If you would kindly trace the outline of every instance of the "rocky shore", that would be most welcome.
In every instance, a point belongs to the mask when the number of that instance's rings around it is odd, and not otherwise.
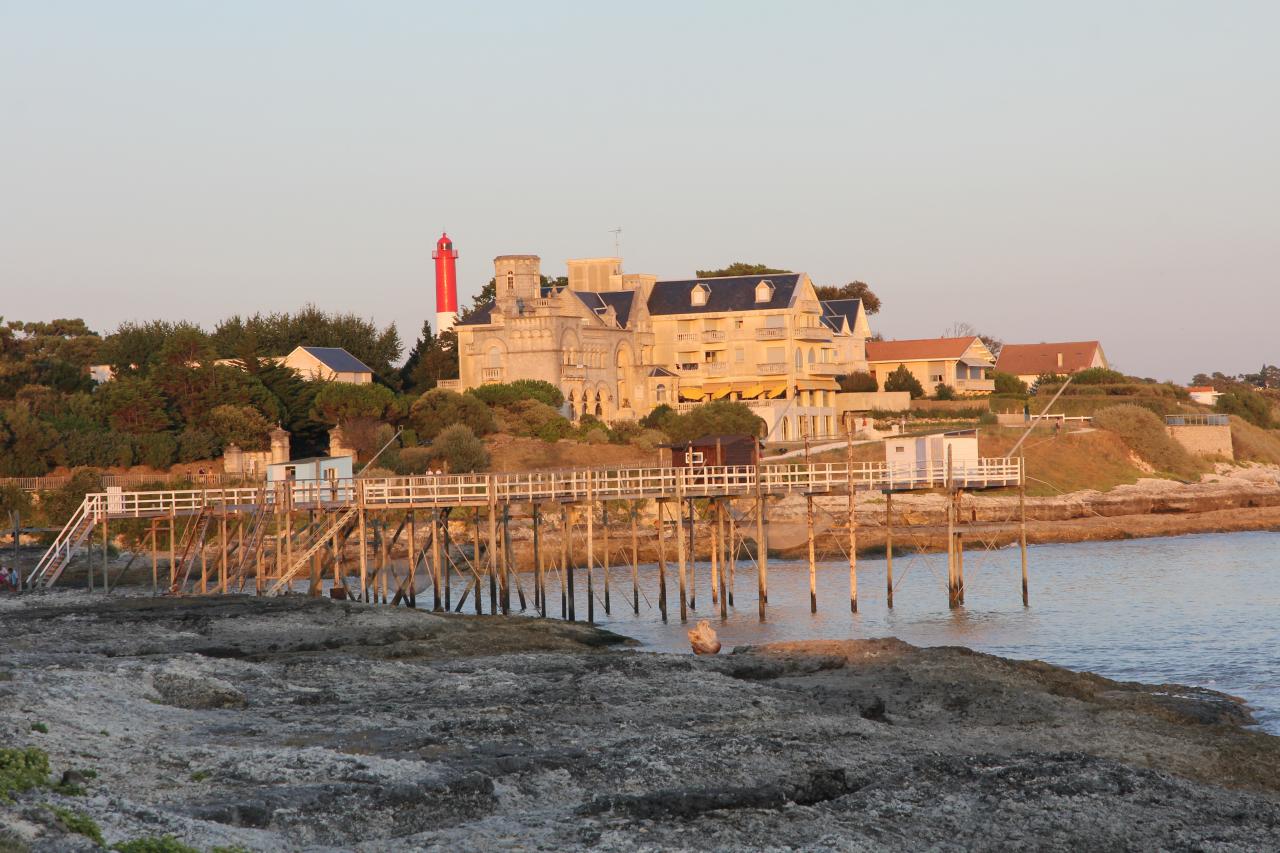
[[[919,649],[889,638],[743,648],[714,658],[640,653],[606,631],[551,621],[454,616],[306,598],[94,598],[65,591],[0,601],[0,626],[8,651],[0,670],[1,781],[13,801],[0,804],[0,850],[90,850],[128,840],[169,836],[198,850],[479,850],[512,849],[689,850],[1078,849],[1255,850],[1280,847],[1280,740],[1248,728],[1249,712],[1230,696],[1192,687],[1119,683],[1037,662],[1012,662],[958,648]],[[49,775],[27,790],[14,783],[14,755],[47,755]]]

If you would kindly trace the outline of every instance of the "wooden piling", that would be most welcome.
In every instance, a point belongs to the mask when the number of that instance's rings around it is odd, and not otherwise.
[[[892,498],[894,493],[890,490],[886,490],[885,494],[886,500],[886,591],[887,607],[891,610],[894,605],[893,557],[893,531]]]
[[[696,575],[695,521],[695,510],[693,498],[687,498],[687,530],[686,549],[688,573],[688,608],[695,610],[697,606],[696,599],[697,592]]]
[[[540,617],[546,618],[545,577],[545,571],[544,558],[540,543],[540,509],[538,504],[534,502],[531,509],[533,558],[535,569],[535,609]]]
[[[728,604],[731,608],[735,606],[734,598],[735,590],[736,567],[739,545],[736,517],[734,513],[731,499],[726,505],[726,511],[728,518],[728,562],[729,572],[727,592]]]
[[[603,501],[601,506],[602,522],[602,531],[604,542],[602,567],[603,577],[604,607],[606,615],[611,615],[610,568],[610,527],[607,501]]]
[[[567,559],[565,570],[566,594],[568,610],[568,621],[576,621],[575,580],[574,575],[574,564],[570,539],[572,527],[571,509],[566,506],[565,541]]]
[[[710,569],[710,588],[713,611],[720,602],[719,588],[718,539],[717,521],[715,516],[716,508],[715,499],[708,501],[708,510],[712,517],[708,519],[708,531],[709,547],[708,554]]]
[[[806,494],[806,509],[807,551],[809,575],[809,586],[811,609],[811,613],[817,613],[816,586],[815,532],[814,526],[815,522],[814,501],[813,496]]]
[[[219,569],[219,592],[225,595],[227,591],[228,577],[228,536],[226,506],[224,499],[223,512],[219,521],[220,560]]]
[[[502,613],[509,616],[511,608],[511,586],[514,560],[510,534],[510,502],[503,504],[502,513],[502,557],[501,561],[502,571],[500,586],[502,601]]]
[[[367,541],[366,514],[363,503],[363,493],[361,493],[357,512],[359,544],[360,598],[361,602],[367,602],[368,598],[367,593],[367,571],[368,567],[367,560]]]
[[[955,550],[956,556],[957,586],[956,597],[958,605],[964,605],[965,599],[964,558],[964,533],[959,531],[956,534],[956,546]]]
[[[151,563],[152,571],[152,591],[153,597],[158,595],[158,564],[157,541],[157,526],[156,519],[151,519],[150,524]]]
[[[448,611],[452,606],[451,593],[451,578],[453,573],[454,563],[451,555],[450,524],[450,508],[445,508],[438,511],[442,541],[442,563],[441,572],[443,576],[444,598],[444,610]]]
[[[633,609],[635,614],[639,615],[638,554],[639,550],[638,537],[638,514],[635,500],[631,501],[629,506],[631,527],[631,564],[633,588]]]
[[[767,572],[768,568],[768,549],[765,523],[766,501],[763,485],[762,468],[758,463],[756,469],[756,555],[758,582],[758,600],[759,616],[762,622],[766,617],[768,594]]]
[[[850,601],[851,613],[857,614],[858,610],[857,569],[857,547],[856,492],[854,474],[854,460],[852,432],[851,427],[847,432],[847,468],[848,490],[847,512]]]
[[[666,568],[665,556],[664,527],[665,523],[664,518],[665,502],[660,499],[656,501],[657,516],[655,520],[659,586],[659,607],[661,618],[664,623],[668,622]]]
[[[1025,454],[1020,457],[1019,500],[1019,535],[1021,566],[1021,582],[1022,602],[1025,607],[1029,606],[1028,565],[1027,558],[1027,543],[1026,504],[1025,500],[1026,492]]]
[[[473,512],[473,557],[472,566],[475,577],[475,586],[473,594],[475,615],[483,615],[481,587],[484,578],[488,573],[485,567],[487,560],[481,561],[480,510],[477,507]]]
[[[715,508],[716,524],[716,558],[718,565],[718,586],[720,609],[721,620],[727,619],[728,611],[728,602],[725,558],[726,554],[724,528],[724,508],[721,500],[717,499],[713,503]]]
[[[560,543],[561,547],[560,570],[560,582],[562,619],[568,619],[568,597],[566,589],[568,570],[570,523],[568,503],[561,505],[561,530]]]
[[[592,470],[588,469],[586,473],[586,555],[587,577],[587,619],[589,624],[594,624],[594,566],[595,562],[594,539],[594,503]]]
[[[686,544],[683,514],[685,510],[682,483],[683,476],[682,469],[676,469],[677,545],[680,615],[681,623],[686,622],[688,617],[688,610],[691,605],[688,594],[687,585]]]
[[[443,537],[447,535],[447,527],[448,521],[440,509],[433,509],[430,514],[432,553],[432,562],[433,612],[439,612],[448,608],[448,601],[442,598],[442,585],[447,579],[448,569],[446,563],[448,559],[447,544]]]

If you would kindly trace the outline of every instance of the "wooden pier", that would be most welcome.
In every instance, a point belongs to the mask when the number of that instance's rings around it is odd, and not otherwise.
[[[509,614],[515,608],[551,616],[548,582],[559,588],[561,618],[577,620],[575,586],[584,573],[588,621],[594,621],[597,599],[607,615],[613,608],[618,554],[629,564],[627,605],[639,614],[639,507],[654,502],[659,590],[653,600],[663,620],[668,620],[668,561],[674,556],[679,619],[685,622],[699,595],[694,538],[699,504],[710,561],[709,593],[713,610],[727,618],[744,556],[755,562],[760,617],[764,619],[768,601],[769,502],[793,495],[805,498],[811,609],[816,612],[815,498],[848,496],[838,526],[847,528],[850,611],[858,613],[856,491],[878,491],[886,495],[889,570],[888,605],[893,607],[893,493],[942,489],[948,496],[948,603],[955,608],[964,604],[963,533],[957,528],[963,492],[1024,486],[1024,468],[1020,458],[994,458],[969,463],[902,466],[871,462],[670,468],[596,468],[559,471],[279,482],[244,488],[129,491],[117,488],[88,495],[26,580],[28,586],[52,586],[100,527],[104,554],[113,522],[145,520],[144,546],[150,550],[153,591],[167,594],[252,592],[269,596],[292,591],[322,595],[328,577],[330,596],[418,607],[419,578],[434,610],[462,610],[469,602],[474,611]],[[518,565],[510,536],[513,519],[532,526],[532,553],[526,565]],[[630,539],[617,551],[611,538],[620,514]],[[402,567],[391,557],[399,548],[406,558]],[[1025,537],[1022,585],[1026,601]],[[161,554],[167,566],[167,577],[160,577]],[[559,541],[548,549],[549,528]],[[110,588],[104,561],[102,587]],[[354,542],[356,558],[345,556]],[[533,586],[527,596],[522,577]]]

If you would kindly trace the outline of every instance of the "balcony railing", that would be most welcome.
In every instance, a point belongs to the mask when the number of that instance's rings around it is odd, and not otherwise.
[[[482,369],[481,377],[484,382],[499,382],[503,380],[504,372],[504,368],[498,367],[487,367]]]
[[[697,373],[701,366],[699,363],[693,362],[685,363],[675,365],[675,368],[678,373]]]
[[[443,379],[437,381],[436,387],[443,390],[460,391],[462,388],[462,383],[460,379]]]
[[[757,340],[774,340],[785,339],[787,334],[785,327],[763,327],[755,330],[755,336]]]
[[[726,376],[728,373],[728,363],[711,362],[704,365],[707,375],[712,376]]]
[[[678,332],[675,337],[677,343],[681,343],[698,342],[700,339],[699,333],[695,332]]]
[[[582,366],[562,366],[562,379],[567,380],[580,380],[585,379],[586,368]]]
[[[795,330],[794,336],[797,340],[827,342],[832,339],[832,333],[830,329],[820,326],[815,327],[802,327]]]
[[[989,393],[995,390],[994,379],[958,379],[956,382],[956,390],[961,392],[976,393]]]
[[[1229,426],[1230,422],[1228,415],[1220,414],[1192,414],[1190,415],[1172,415],[1166,416],[1166,425],[1171,426]]]
[[[787,366],[785,362],[770,362],[766,363],[757,363],[757,374],[768,375],[784,374],[787,370]]]
[[[817,362],[808,364],[807,369],[809,374],[824,376],[834,376],[843,374],[848,371],[842,366],[835,363],[825,363]]]
[[[705,343],[716,343],[725,341],[726,337],[726,333],[721,330],[704,330],[702,333],[702,341]]]

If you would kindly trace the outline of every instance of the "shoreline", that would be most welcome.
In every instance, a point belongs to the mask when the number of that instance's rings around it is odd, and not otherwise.
[[[0,666],[0,706],[8,747],[36,747],[48,754],[52,782],[71,769],[82,794],[41,786],[0,805],[0,826],[19,850],[99,849],[68,830],[45,804],[89,816],[110,842],[169,834],[200,848],[237,844],[249,849],[479,850],[502,846],[592,849],[920,848],[1081,847],[1261,849],[1280,839],[1280,738],[1247,728],[1253,719],[1240,699],[1202,688],[1120,682],[1039,662],[1001,658],[958,647],[918,648],[894,639],[799,642],[740,648],[713,658],[655,652],[631,655],[621,635],[555,620],[447,615],[297,597],[91,598],[83,592],[58,591],[0,601],[0,623],[11,652]]]

